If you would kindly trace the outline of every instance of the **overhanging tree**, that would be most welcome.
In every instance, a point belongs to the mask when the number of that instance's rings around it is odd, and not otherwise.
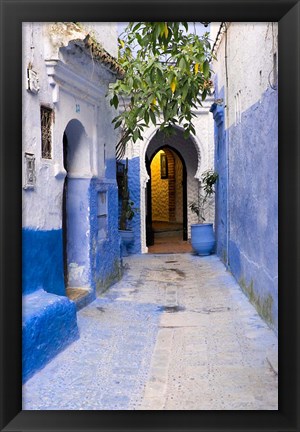
[[[121,128],[121,136],[118,145],[119,156],[124,154],[125,145],[130,140],[136,141],[143,138],[143,130],[151,124],[159,125],[159,129],[167,133],[172,133],[174,124],[180,125],[184,130],[184,137],[187,138],[191,134],[195,135],[195,129],[192,119],[197,115],[192,111],[199,107],[210,92],[212,85],[210,63],[212,56],[208,32],[200,37],[195,33],[189,31],[188,22],[139,22],[129,24],[119,39],[119,62],[125,71],[124,79],[116,82],[112,87],[112,95],[109,103],[116,108],[120,107],[119,115],[114,118],[115,128]]]

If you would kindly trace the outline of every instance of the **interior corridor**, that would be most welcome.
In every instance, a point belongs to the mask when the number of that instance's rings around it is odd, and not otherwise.
[[[154,236],[154,244],[148,247],[148,253],[158,253],[192,253],[192,247],[190,241],[183,241],[183,224],[176,222],[163,222],[155,221],[151,223]]]

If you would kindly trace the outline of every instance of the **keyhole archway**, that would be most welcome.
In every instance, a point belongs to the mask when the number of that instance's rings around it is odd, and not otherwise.
[[[63,164],[67,174],[65,178],[63,189],[62,223],[63,229],[64,280],[68,297],[74,299],[86,295],[91,289],[90,237],[89,191],[91,175],[90,168],[90,140],[83,125],[80,121],[73,119],[67,125],[63,134]]]
[[[148,173],[150,178],[147,184],[147,246],[151,246],[159,241],[166,241],[171,242],[175,240],[187,241],[187,177],[186,166],[183,158],[179,151],[169,145],[163,145],[148,159],[147,166]]]
[[[185,213],[184,217],[187,221],[184,225],[186,235],[188,240],[190,239],[190,224],[197,223],[197,219],[192,213],[187,204],[194,200],[197,196],[199,189],[199,182],[202,172],[209,168],[210,158],[207,152],[205,139],[200,136],[185,138],[184,132],[181,128],[173,126],[174,131],[170,136],[166,136],[158,127],[151,127],[145,132],[144,139],[138,143],[140,159],[141,160],[140,169],[140,199],[141,231],[141,252],[145,253],[149,252],[148,246],[153,242],[153,233],[151,229],[151,216],[152,212],[151,189],[151,181],[150,162],[156,153],[163,147],[170,147],[171,151],[182,160],[186,170],[186,199],[183,205]]]

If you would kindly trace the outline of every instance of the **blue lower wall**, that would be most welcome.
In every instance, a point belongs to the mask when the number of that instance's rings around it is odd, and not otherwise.
[[[76,315],[76,305],[66,297],[65,292],[63,264],[63,235],[62,230],[56,230],[44,231],[24,228],[22,248],[23,262],[22,270],[23,282],[23,327],[22,331],[23,345],[23,380],[25,381],[46,364],[56,355],[79,336]],[[88,301],[92,301],[96,295],[108,287],[121,276],[120,243],[118,232],[118,192],[115,180],[100,181],[99,179],[80,180],[68,183],[69,198],[74,197],[67,208],[69,226],[68,233],[68,259],[84,268],[82,283],[88,283],[92,293],[88,296]],[[98,192],[107,192],[107,222],[105,238],[99,238],[98,197]]]
[[[24,228],[22,232],[22,290],[25,295],[40,289],[44,289],[45,291],[59,295],[65,295],[63,268],[63,250],[62,229],[45,231]]]
[[[226,132],[224,128],[224,106],[222,105],[213,104],[213,105],[210,111],[213,113],[214,121],[215,158],[215,168],[219,175],[215,190],[216,190],[215,199],[215,224],[214,226],[216,238],[216,252],[222,259],[225,264],[227,261],[227,182],[228,178],[227,163],[227,151]],[[224,89],[221,89],[219,96],[220,99],[224,99]],[[215,83],[216,87],[217,89],[217,83]]]
[[[68,218],[68,228],[67,232],[68,242],[68,263],[74,265],[81,266],[83,270],[78,281],[72,276],[71,286],[89,286],[94,293],[107,287],[120,276],[120,240],[118,232],[118,193],[116,180],[82,179],[68,183],[69,203],[67,208]],[[59,295],[65,296],[63,252],[63,236],[62,229],[46,231],[24,228],[22,243],[22,264],[23,294],[28,294],[42,288],[47,292]],[[98,192],[107,192],[107,225],[105,238],[99,238],[98,231]]]
[[[136,157],[128,160],[128,185],[130,196],[130,200],[134,202],[133,207],[138,209],[131,221],[128,221],[128,228],[134,230],[134,239],[133,243],[128,246],[127,250],[129,254],[137,254],[141,253],[141,220],[140,197],[140,158]],[[118,205],[120,213],[121,207],[121,200],[119,196],[119,203]],[[125,163],[125,161],[122,162]]]
[[[116,181],[105,182],[94,178],[91,182],[89,191],[90,197],[91,218],[90,221],[90,236],[91,240],[90,255],[92,274],[92,285],[96,292],[100,293],[121,277],[120,242],[118,231],[118,190]],[[107,200],[107,216],[106,223],[107,229],[105,238],[100,238],[98,228],[98,192],[106,192]]]
[[[217,130],[215,134],[216,142],[216,151],[219,144],[219,152],[216,158],[216,168],[220,177],[217,189],[217,206],[216,227],[218,244],[217,251],[220,257],[225,261],[228,257],[229,268],[258,311],[275,330],[278,328],[278,156],[278,93],[269,88],[258,102],[242,113],[242,118],[240,123],[226,131]],[[226,141],[228,134],[229,168],[229,182],[227,186]],[[227,239],[226,225],[229,221],[229,238]],[[228,251],[226,248],[228,239]]]
[[[140,158],[137,157],[129,160],[128,171],[129,172],[128,181],[130,193],[130,198],[134,203],[134,207],[138,208],[138,211],[128,225],[133,229],[135,238],[133,244],[128,247],[128,252],[134,254],[141,253],[141,222],[140,199]]]
[[[91,286],[91,272],[89,252],[90,248],[90,222],[89,217],[90,213],[89,209],[90,205],[90,179],[74,178],[68,178],[67,185],[67,198],[66,202],[67,224],[67,249],[68,277],[69,285],[75,287]]]

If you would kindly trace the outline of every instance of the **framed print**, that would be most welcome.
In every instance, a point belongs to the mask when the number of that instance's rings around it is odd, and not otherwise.
[[[160,157],[161,175],[161,179],[167,179],[168,177],[168,161],[167,157],[163,152]]]
[[[299,155],[300,1],[228,1],[210,0],[184,1],[164,0],[158,3],[140,0],[110,1],[95,0],[76,2],[43,0],[39,2],[1,0],[1,6],[1,247],[1,384],[0,431],[87,431],[121,431],[126,430],[169,431],[278,431],[293,432],[299,429],[299,307],[299,208]],[[37,271],[39,264],[45,265],[53,287],[40,301],[57,305],[69,319],[67,326],[50,319],[43,324],[48,332],[39,346],[48,343],[54,333],[60,336],[53,340],[52,350],[62,350],[61,340],[73,343],[81,336],[74,317],[77,313],[73,301],[81,301],[78,310],[96,298],[97,289],[92,272],[97,263],[104,273],[113,250],[121,250],[116,227],[109,243],[107,234],[111,218],[117,219],[117,193],[112,179],[103,185],[95,173],[103,180],[106,174],[115,171],[119,180],[124,176],[124,165],[113,160],[110,145],[116,137],[104,130],[99,139],[92,120],[99,115],[99,129],[103,126],[101,98],[105,93],[105,85],[117,78],[122,80],[123,72],[110,55],[93,41],[74,36],[70,44],[63,44],[58,31],[51,33],[53,46],[43,45],[46,73],[37,66],[42,54],[34,51],[34,41],[38,33],[32,23],[40,23],[57,25],[61,23],[76,35],[81,34],[80,22],[126,23],[143,19],[162,24],[162,34],[168,37],[168,29],[163,25],[165,20],[172,22],[202,20],[203,24],[220,23],[215,34],[226,30],[226,22],[255,23],[277,23],[278,39],[271,24],[268,29],[270,41],[278,47],[278,53],[272,57],[273,67],[266,72],[256,64],[257,53],[251,52],[252,65],[246,74],[257,73],[258,80],[269,82],[271,89],[278,85],[279,191],[279,205],[259,214],[239,192],[239,184],[232,184],[232,197],[222,194],[223,204],[228,199],[245,200],[245,211],[239,220],[240,225],[255,228],[258,218],[264,223],[266,238],[272,238],[272,218],[278,215],[279,223],[278,277],[279,401],[278,409],[159,409],[126,410],[110,401],[107,409],[88,409],[88,401],[85,409],[23,409],[22,404],[22,379],[32,377],[33,332],[22,333],[22,325],[26,327],[22,305],[22,287],[39,294],[45,277]],[[194,170],[186,181],[177,153],[166,146],[173,159],[161,154],[157,172],[157,179],[167,179],[177,193],[165,189],[159,196],[159,206],[164,198],[174,201],[167,217],[176,218],[176,201],[181,197],[183,206],[188,207],[189,203],[178,185],[193,181],[207,161],[200,158],[193,141],[186,143],[187,158]],[[223,60],[218,67],[224,67],[224,83],[213,83],[218,98],[213,99],[210,114],[214,120],[211,137],[221,136],[220,127],[226,119],[226,103],[232,110],[234,119],[232,126],[237,134],[247,99],[247,87],[237,86],[229,100],[222,93],[222,86],[230,85],[227,60],[231,50],[225,40]],[[130,225],[146,233],[147,207],[155,194],[145,187],[137,192],[135,180],[130,179],[129,221],[133,206],[139,207]],[[196,276],[179,271],[175,259],[165,259],[165,291],[168,298],[172,295],[170,281]],[[99,328],[92,331],[97,351],[97,335],[103,334],[103,344],[108,347],[112,332],[106,326],[106,308],[112,304],[108,301],[97,309]],[[25,88],[29,103],[38,106],[33,128],[41,140],[28,139],[24,150],[24,137],[31,119],[29,110],[22,113],[22,95]],[[271,105],[265,106],[261,97],[252,110],[247,112],[248,118],[262,112],[260,127],[270,139]],[[47,193],[53,194],[53,205],[47,218],[33,202],[33,194],[39,194],[41,202],[45,199],[38,180],[42,178],[48,186]],[[143,329],[134,320],[127,319],[132,328],[133,350],[141,346],[148,349],[152,340],[144,338]],[[269,263],[276,269],[270,245],[265,241],[266,261],[254,270],[264,274],[266,285],[274,281],[267,270]],[[214,308],[201,308],[194,313],[199,317],[215,316],[229,311],[216,301]],[[132,151],[128,169],[141,174],[147,184],[147,170]],[[161,148],[155,134],[150,134],[144,142],[152,144],[152,152],[141,152],[143,159],[150,160]],[[142,301],[136,313],[147,312],[152,326],[160,310]],[[273,193],[277,191],[274,171],[269,173],[260,185]],[[23,62],[22,25],[28,22],[28,58]],[[163,329],[176,327],[171,321],[181,307],[171,304]],[[90,259],[88,243],[103,249],[104,260]],[[94,60],[76,82],[76,71],[89,53]],[[61,303],[57,302],[67,281],[73,280],[69,299]],[[222,171],[222,158],[227,155],[221,138],[215,159]],[[260,314],[268,319],[273,302],[272,298],[260,305]],[[273,157],[268,147],[256,162],[258,168]],[[150,389],[159,388],[164,371],[163,361],[159,365],[157,378]],[[79,232],[71,222],[79,218],[92,224]],[[235,253],[233,260],[241,254],[233,237],[225,240]],[[99,372],[94,364],[84,377],[92,382]],[[125,350],[114,366],[116,370],[125,368],[126,355]],[[244,235],[258,256],[262,251],[253,243],[251,230]],[[168,93],[176,96],[176,80],[168,79]],[[155,282],[158,273],[149,268],[143,277]],[[68,198],[71,194],[79,205],[68,213]],[[77,255],[82,265],[69,265],[66,257]],[[237,136],[245,142],[257,132],[250,128],[246,134]],[[250,297],[254,295],[253,286],[240,278]],[[116,400],[123,401],[118,392],[119,381],[116,377],[114,384]],[[126,297],[129,291],[137,295],[139,287],[137,283],[122,294]],[[236,165],[235,175],[243,182],[243,170]],[[171,181],[176,170],[181,172],[179,184]],[[68,242],[68,234],[76,232],[77,243]],[[256,196],[259,207],[265,209],[263,196]],[[234,224],[230,210],[221,216]],[[237,144],[230,154],[238,159],[239,148]],[[148,245],[141,240],[142,247],[135,252],[141,255]],[[192,363],[196,375],[201,373],[201,365]],[[133,305],[127,300],[128,318],[133,312]],[[105,68],[98,67],[97,58],[105,59]],[[56,116],[56,107],[62,107],[63,117]],[[224,169],[221,179],[233,180]],[[58,206],[61,211],[61,219],[55,219]],[[64,362],[66,374],[70,373],[69,363]],[[200,67],[197,62],[192,71],[195,75]],[[213,86],[207,79],[201,86]],[[61,139],[61,151],[54,146]],[[270,362],[270,374],[277,373]],[[39,228],[42,224],[45,229],[40,237]],[[256,320],[248,334],[250,340]],[[38,366],[44,365],[42,358],[37,360]],[[82,372],[77,358],[78,376]],[[20,194],[26,194],[26,206]],[[206,140],[204,133],[198,147]],[[81,391],[75,381],[74,391]],[[22,231],[25,219],[30,221]],[[79,149],[75,158],[73,148]],[[206,385],[209,394],[211,381]],[[63,58],[68,67],[59,62]],[[218,236],[225,235],[219,228]],[[267,385],[262,394],[269,392]],[[47,91],[52,97],[47,101]],[[250,266],[254,263],[246,257]],[[116,325],[120,315],[116,313]],[[132,244],[127,249],[135,250]],[[130,360],[137,361],[137,355]]]

